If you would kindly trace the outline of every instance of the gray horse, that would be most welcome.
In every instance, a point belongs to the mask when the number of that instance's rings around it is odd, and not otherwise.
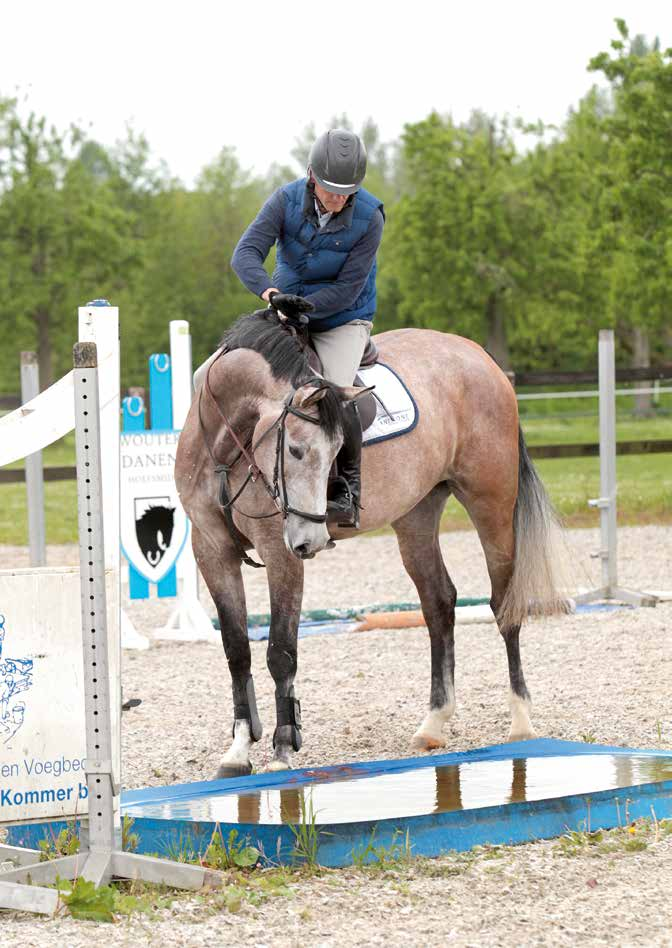
[[[251,772],[250,746],[263,732],[255,701],[241,564],[253,561],[248,551],[256,551],[266,568],[271,604],[271,623],[267,662],[277,690],[273,770],[289,768],[291,753],[301,747],[300,705],[293,689],[297,666],[297,633],[303,593],[303,560],[356,533],[353,529],[326,525],[328,477],[343,438],[340,421],[343,404],[361,395],[361,389],[336,387],[318,377],[308,362],[305,337],[279,323],[276,315],[261,311],[242,318],[227,332],[193,403],[178,443],[175,473],[180,498],[192,523],[194,555],[216,606],[232,681],[234,714],[233,743],[224,756],[217,776],[236,776]],[[405,380],[419,408],[418,426],[406,435],[367,447],[363,457],[361,533],[391,525],[396,533],[404,566],[416,586],[427,623],[431,648],[430,708],[411,740],[414,750],[430,750],[444,745],[443,726],[454,712],[454,631],[456,592],[440,553],[439,527],[442,510],[451,492],[467,510],[481,540],[491,581],[491,604],[506,646],[510,678],[511,740],[534,736],[519,650],[519,626],[531,610],[546,613],[565,611],[565,603],[556,590],[556,560],[550,540],[553,511],[526,450],[519,424],[515,394],[508,379],[483,349],[465,338],[428,330],[402,329],[375,336],[381,360]]]

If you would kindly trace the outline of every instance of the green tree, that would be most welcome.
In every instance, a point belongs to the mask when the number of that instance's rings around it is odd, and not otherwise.
[[[476,112],[464,126],[434,113],[421,122],[405,126],[401,174],[408,185],[391,217],[389,262],[395,271],[399,298],[398,323],[458,332],[482,341],[503,366],[509,364],[507,325],[515,297],[526,278],[525,257],[530,245],[530,197],[515,170],[516,153],[507,125]]]
[[[605,184],[610,176],[610,145],[603,125],[611,107],[605,94],[594,88],[569,115],[564,126],[548,141],[549,128],[541,127],[528,130],[541,138],[536,147],[528,151],[514,169],[520,188],[528,194],[526,205],[530,240],[522,259],[525,275],[516,298],[516,310],[510,333],[516,368],[586,366],[594,361],[597,332],[608,321],[609,269],[613,242],[611,234],[613,210],[606,198]]]
[[[611,278],[611,308],[616,324],[629,333],[634,345],[636,359],[647,361],[649,336],[662,340],[672,320],[672,306],[670,302],[670,278],[672,267],[672,178],[670,129],[672,125],[672,49],[661,51],[659,41],[649,44],[640,35],[631,41],[625,21],[618,19],[616,23],[619,37],[611,43],[611,51],[601,53],[590,61],[590,69],[603,74],[612,84],[614,108],[605,125],[612,147],[610,199],[621,215],[614,237],[614,251]]]
[[[24,120],[18,115],[15,101],[4,101],[0,106],[0,316],[2,323],[24,347],[38,350],[41,386],[46,387],[69,367],[76,306],[95,296],[111,296],[115,275],[132,267],[131,215],[120,206],[108,181],[102,180],[96,163],[80,161],[76,154],[85,141],[82,132],[73,126],[63,134],[48,126],[46,120],[31,114]],[[18,351],[9,354],[17,363],[18,376]]]
[[[193,343],[194,364],[198,363],[214,350],[225,328],[239,315],[261,304],[244,288],[231,268],[230,260],[237,241],[269,193],[268,183],[247,173],[241,168],[233,150],[225,147],[218,157],[202,171],[194,190],[187,190],[176,182],[153,195],[147,212],[142,247],[142,267],[126,291],[121,294],[120,304],[132,320],[132,329],[124,342],[124,384],[143,384],[146,378],[146,359],[152,352],[166,351],[168,344],[168,324],[171,319],[189,319]]]

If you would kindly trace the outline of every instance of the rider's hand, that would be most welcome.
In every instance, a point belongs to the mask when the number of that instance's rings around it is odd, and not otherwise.
[[[300,296],[292,294],[287,294],[271,291],[269,294],[269,303],[279,314],[281,318],[284,317],[283,322],[295,325],[305,325],[310,321],[307,314],[314,311],[314,305],[308,300]]]

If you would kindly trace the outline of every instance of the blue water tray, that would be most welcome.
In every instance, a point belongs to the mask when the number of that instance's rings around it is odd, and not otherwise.
[[[672,818],[672,750],[643,750],[546,739],[537,739],[436,756],[360,763],[259,774],[241,778],[148,788],[121,793],[122,814],[133,819],[132,832],[138,836],[138,851],[172,858],[202,855],[219,831],[226,842],[231,831],[256,846],[270,863],[297,862],[296,830],[302,822],[313,822],[318,846],[317,859],[324,866],[345,866],[359,859],[375,859],[373,847],[408,846],[413,855],[436,856],[449,851],[465,851],[479,845],[505,845],[559,836],[571,830],[594,830],[623,826],[640,817]],[[41,837],[51,839],[64,823],[15,826],[10,832],[10,843],[36,848]]]
[[[273,861],[292,862],[296,841],[294,827],[313,818],[319,846],[317,858],[324,866],[344,866],[365,855],[368,846],[410,845],[413,855],[435,856],[450,850],[465,851],[477,845],[500,845],[558,836],[570,830],[613,828],[643,816],[672,817],[672,751],[637,750],[547,739],[538,739],[431,757],[381,761],[262,774],[242,778],[130,791],[122,795],[122,812],[135,820],[132,831],[140,836],[139,851],[171,856],[184,847],[202,853],[219,829],[225,840],[234,828]]]

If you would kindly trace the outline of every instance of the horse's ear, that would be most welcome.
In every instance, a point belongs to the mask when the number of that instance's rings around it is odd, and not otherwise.
[[[325,386],[318,388],[310,386],[303,386],[296,394],[295,398],[297,407],[301,409],[305,409],[314,405],[327,395],[328,388]]]
[[[343,386],[338,388],[339,399],[345,404],[356,400],[366,394],[374,390],[375,386],[364,387],[350,386]]]

